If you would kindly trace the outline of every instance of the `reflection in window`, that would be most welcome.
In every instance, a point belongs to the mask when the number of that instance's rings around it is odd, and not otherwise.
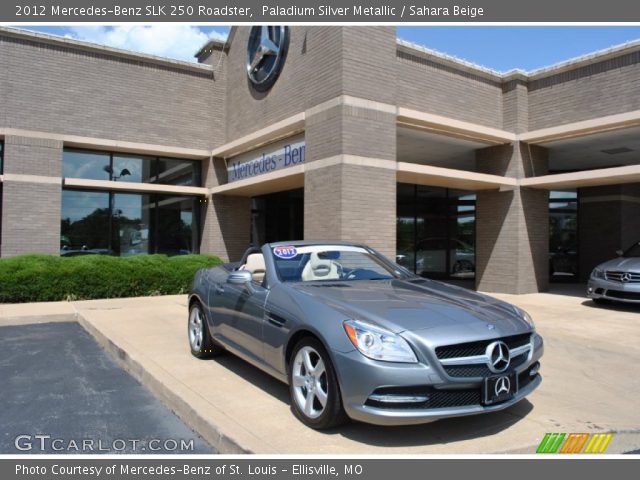
[[[109,180],[111,170],[110,157],[109,153],[78,150],[65,150],[63,154],[63,177],[74,178],[92,179],[97,180]]]
[[[549,198],[549,273],[551,281],[575,281],[578,275],[578,206],[576,189],[565,191],[550,191]]]
[[[201,186],[201,162],[199,161],[118,153],[92,151],[72,149],[65,149],[63,153],[63,177],[68,178],[76,178],[138,183],[154,183],[189,186]]]
[[[151,212],[150,195],[127,193],[115,193],[113,197],[112,224],[112,247],[116,255],[127,256],[145,254],[149,253],[149,229],[150,221],[149,217]]]
[[[156,225],[155,229],[158,233],[155,240],[155,252],[169,255],[188,254],[193,253],[195,248],[194,242],[196,231],[196,217],[194,214],[196,206],[196,202],[193,198],[183,197],[176,197],[162,196],[158,195],[156,207],[157,213],[155,217]]]
[[[126,256],[154,253],[160,253],[171,255],[198,253],[198,200],[193,197],[69,190],[63,190],[62,198],[61,239],[61,255],[66,256],[94,254],[104,254]]]
[[[185,160],[166,158],[158,158],[157,169],[155,183],[188,186],[196,186],[200,185],[200,162]]]
[[[111,179],[115,181],[145,183],[149,183],[153,174],[152,168],[153,168],[154,159],[150,157],[114,154],[113,161],[112,175]]]
[[[396,262],[422,276],[440,278],[471,279],[475,277],[475,195],[469,192],[444,188],[405,184],[398,184],[397,195],[397,249]]]
[[[105,192],[94,192],[63,190],[62,195],[61,236],[61,256],[71,256],[87,254],[112,254],[109,244],[110,218],[109,209],[109,194]]]

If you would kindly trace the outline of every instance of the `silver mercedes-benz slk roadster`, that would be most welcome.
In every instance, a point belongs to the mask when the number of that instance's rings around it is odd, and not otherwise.
[[[501,410],[523,399],[541,383],[539,360],[543,352],[543,341],[528,314],[515,306],[479,293],[417,276],[365,245],[340,242],[299,241],[266,244],[260,248],[250,248],[239,262],[197,271],[189,298],[188,337],[192,354],[202,359],[228,350],[289,385],[293,413],[305,424],[315,429],[330,428],[350,419],[381,425],[401,425],[426,423],[439,419]]]

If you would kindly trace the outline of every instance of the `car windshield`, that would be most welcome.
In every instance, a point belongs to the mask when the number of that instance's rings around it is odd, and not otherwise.
[[[279,278],[285,282],[335,281],[380,280],[399,278],[405,278],[407,274],[401,267],[394,265],[371,251],[362,247],[345,245],[308,245],[304,246],[276,246],[272,247],[273,256]]]
[[[624,257],[640,257],[640,241],[632,246],[624,253]]]

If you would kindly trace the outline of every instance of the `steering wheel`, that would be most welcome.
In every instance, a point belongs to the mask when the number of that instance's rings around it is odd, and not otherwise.
[[[358,275],[357,276],[358,272],[366,271],[362,268],[355,268],[347,273],[346,278],[347,279],[349,280],[356,279]]]
[[[340,263],[333,261],[332,260],[333,265],[335,265],[337,269],[337,271],[339,278],[343,278],[344,276],[344,271],[343,267]]]

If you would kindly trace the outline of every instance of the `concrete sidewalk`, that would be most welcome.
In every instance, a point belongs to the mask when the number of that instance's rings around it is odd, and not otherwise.
[[[443,421],[416,427],[379,427],[353,423],[326,433],[316,432],[299,423],[290,412],[287,387],[230,354],[211,360],[199,361],[190,355],[186,336],[187,320],[186,296],[173,296],[77,302],[57,304],[0,305],[0,316],[24,321],[50,312],[55,315],[76,314],[79,322],[135,376],[221,453],[394,454],[495,453],[532,453],[546,432],[617,432],[606,453],[619,453],[640,448],[640,415],[637,407],[640,379],[636,373],[640,357],[640,307],[596,307],[585,298],[547,294],[518,296],[498,295],[524,308],[533,316],[546,342],[546,352],[542,362],[543,384],[528,399],[503,412]]]

